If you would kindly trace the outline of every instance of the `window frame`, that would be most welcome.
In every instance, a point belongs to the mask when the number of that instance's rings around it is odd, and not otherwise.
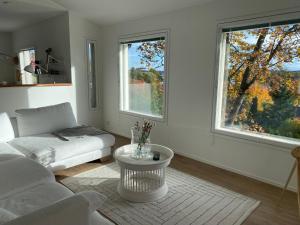
[[[35,60],[37,61],[36,57],[37,53],[37,48],[35,47],[27,47],[29,48],[24,48],[19,50],[17,54],[19,62],[20,73],[21,77],[21,82],[23,85],[23,77],[21,76],[26,76],[24,77],[26,81],[24,84],[30,84],[34,83],[32,81],[28,83],[27,78],[27,76],[32,75],[30,76],[34,76],[33,74],[26,71],[23,69],[28,65],[24,65],[23,67],[20,65],[24,63],[22,62],[21,64],[21,61],[20,56],[21,52],[30,51],[34,51],[35,53]],[[36,78],[37,80],[37,84],[38,82],[38,77]]]
[[[270,145],[275,147],[292,148],[300,145],[300,140],[298,141],[287,138],[283,138],[277,137],[273,135],[268,136],[268,134],[262,135],[245,131],[240,130],[236,130],[228,128],[222,127],[220,121],[222,113],[222,107],[224,84],[224,72],[225,54],[221,54],[224,50],[225,45],[223,35],[223,29],[227,29],[240,27],[253,26],[263,24],[268,24],[290,20],[295,20],[299,19],[299,12],[293,12],[281,10],[283,11],[277,11],[277,14],[271,13],[259,14],[220,21],[217,22],[216,38],[215,61],[214,77],[213,88],[213,96],[211,132],[218,135],[225,136],[240,140],[244,140],[256,143]]]
[[[146,32],[129,34],[120,36],[118,42],[119,55],[118,60],[118,91],[119,113],[140,118],[147,119],[160,122],[166,122],[168,114],[168,91],[169,69],[169,60],[170,62],[169,45],[170,41],[169,40],[169,30],[165,29],[161,30]],[[124,93],[123,86],[123,64],[122,66],[123,59],[122,42],[130,42],[151,39],[159,37],[164,37],[166,42],[166,46],[164,62],[164,85],[163,106],[163,110],[162,117],[159,117],[148,114],[126,110],[123,108],[123,104],[122,93]]]
[[[98,75],[97,77],[98,72],[97,55],[97,41],[95,40],[90,39],[86,39],[85,43],[86,55],[86,66],[87,80],[88,96],[88,100],[89,110],[92,111],[98,111],[99,109],[99,104],[98,81]],[[89,70],[89,45],[92,43],[94,45],[94,49],[95,67],[95,74],[96,92],[96,107],[92,107],[91,100],[92,91],[90,87],[90,80],[92,80],[92,75]]]

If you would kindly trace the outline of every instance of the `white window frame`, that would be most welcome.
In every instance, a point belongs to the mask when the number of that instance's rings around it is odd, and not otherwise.
[[[118,71],[119,83],[119,112],[122,114],[148,119],[160,122],[164,122],[167,121],[168,109],[168,89],[169,67],[169,55],[170,57],[169,50],[169,30],[160,30],[158,31],[146,32],[127,35],[124,35],[119,38],[118,47],[119,45],[119,61],[118,59],[119,65]],[[128,78],[128,75],[124,76],[123,72],[129,70],[124,68],[124,64],[128,65],[128,62],[123,63],[127,57],[123,57],[126,55],[126,50],[122,49],[122,42],[128,42],[156,38],[158,37],[164,37],[166,42],[166,46],[164,62],[164,87],[163,106],[163,110],[162,117],[159,117],[148,114],[126,110],[123,107],[127,98],[122,97],[123,93],[128,93],[124,88],[123,84],[128,84],[128,82],[125,82],[124,79]]]
[[[37,49],[34,47],[28,47],[30,48],[26,48],[19,50],[18,55],[19,60],[19,64],[21,76],[21,83],[24,84],[34,84],[33,79],[33,75],[30,73],[24,70],[24,68],[29,64],[25,65],[24,63],[24,60],[21,60],[21,54],[24,54],[24,52],[29,51],[35,51],[35,60],[38,60],[36,59]],[[36,78],[36,79],[38,83],[38,78]]]
[[[88,99],[89,109],[92,111],[97,111],[99,108],[99,104],[98,83],[98,76],[97,51],[97,44],[96,40],[87,39],[85,43],[86,53],[86,62],[87,68],[86,66],[87,76]],[[95,73],[96,91],[96,107],[93,107],[91,103],[92,87],[90,86],[92,81],[92,74],[90,73],[89,56],[89,44],[92,44],[90,43],[94,44],[94,49],[95,67]]]
[[[293,12],[284,10],[279,10],[279,11],[262,14],[260,14],[221,21],[217,25],[217,31],[215,63],[214,82],[213,91],[214,89],[213,100],[214,98],[213,104],[212,123],[211,127],[212,133],[231,137],[249,141],[257,143],[271,145],[276,147],[291,148],[295,147],[300,145],[300,141],[293,139],[276,137],[275,135],[261,134],[221,127],[222,106],[222,102],[224,93],[224,70],[225,56],[224,52],[225,44],[222,30],[225,28],[230,28],[248,26],[257,25],[267,23],[277,22],[289,20],[299,19],[299,12],[297,11]]]

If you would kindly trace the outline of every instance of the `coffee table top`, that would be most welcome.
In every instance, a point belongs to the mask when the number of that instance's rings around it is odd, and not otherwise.
[[[174,155],[173,151],[169,148],[161,145],[153,144],[146,144],[145,147],[150,149],[150,152],[159,152],[160,154],[160,160],[156,161],[155,162],[152,158],[136,159],[132,157],[132,153],[137,149],[137,144],[128,144],[130,145],[125,145],[117,149],[114,154],[114,158],[118,161],[124,163],[138,166],[139,165],[154,165],[165,164],[169,164]]]

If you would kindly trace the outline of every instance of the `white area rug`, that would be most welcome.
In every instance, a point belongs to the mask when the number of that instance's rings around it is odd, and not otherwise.
[[[158,225],[162,224],[167,225],[203,225],[239,225],[253,212],[260,202],[243,195],[236,193],[181,172],[171,168],[167,168],[166,174],[169,191],[167,195],[158,201],[149,203],[134,203],[121,199],[117,192],[117,186],[119,178],[119,168],[116,163],[112,163],[62,180],[62,183],[75,192],[87,190],[94,190],[106,195],[108,199],[99,211],[106,216],[120,225]]]

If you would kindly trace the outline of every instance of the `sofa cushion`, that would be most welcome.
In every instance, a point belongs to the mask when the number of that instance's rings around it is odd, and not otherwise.
[[[42,183],[33,187],[25,189],[21,192],[12,195],[5,198],[0,198],[0,206],[12,212],[13,213],[21,216],[26,215],[35,211],[42,208],[47,207],[51,205],[56,202],[74,195],[69,189],[58,183],[54,182],[45,182],[47,183]],[[91,216],[91,225],[114,225],[112,223],[98,213],[98,212],[94,212]]]
[[[1,208],[0,209],[0,225],[2,225],[9,221],[14,219],[17,218],[17,217],[18,216],[13,213],[5,209]]]
[[[4,142],[2,144],[0,141],[0,155],[7,154],[18,155],[25,156],[25,155],[13,147],[9,144]],[[0,159],[1,161],[1,156]]]
[[[63,103],[61,104],[38,108],[16,110],[17,119],[18,125],[19,136],[27,136],[39,134],[44,133],[50,133],[59,130],[72,127],[77,126],[76,120],[71,107],[70,103]]]
[[[71,191],[57,182],[53,181],[54,182],[46,182],[27,187],[25,186],[22,191],[15,193],[5,197],[0,197],[0,207],[4,208],[18,215],[22,216],[37,210],[41,208],[46,207],[60,200],[73,195]]]
[[[81,154],[103,149],[111,146],[115,143],[115,138],[110,134],[104,134],[97,136],[80,136],[68,137],[69,141],[64,141],[55,136],[51,134],[41,134],[39,135],[16,138],[9,143],[15,148],[24,154],[28,157],[40,163],[45,166],[47,166],[51,163],[59,161],[73,157]]]
[[[40,183],[49,182],[54,182],[55,178],[53,174],[48,170],[38,163],[37,163],[30,159],[21,156],[15,155],[4,155],[0,157],[0,199],[6,196],[13,195],[18,192],[23,191],[23,189],[29,188],[34,186]]]
[[[56,202],[55,202],[47,207],[43,207],[23,216],[17,218],[5,224],[7,225],[64,225],[90,225],[90,215],[88,211],[88,203],[82,196],[74,195],[70,197]]]
[[[7,142],[15,138],[15,136],[13,128],[11,122],[7,113],[0,113],[0,142]]]

